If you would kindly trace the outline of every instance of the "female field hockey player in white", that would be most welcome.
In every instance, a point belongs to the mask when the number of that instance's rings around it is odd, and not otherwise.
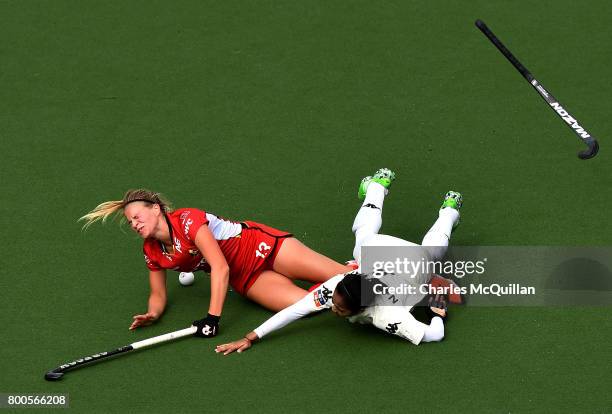
[[[402,303],[403,306],[379,306],[374,303],[373,286],[377,281],[355,271],[349,273],[336,275],[305,296],[301,300],[279,312],[241,339],[230,343],[217,346],[215,351],[226,355],[235,351],[241,352],[251,347],[254,342],[298,319],[308,314],[330,308],[337,315],[347,317],[352,322],[372,324],[385,331],[408,340],[413,343],[441,341],[444,336],[443,318],[447,315],[444,309],[431,308],[435,315],[429,325],[417,321],[410,312],[415,304],[426,296],[411,295],[413,302]],[[395,176],[389,169],[381,169],[372,177],[365,177],[360,184],[359,197],[364,200],[352,226],[356,239],[353,257],[360,263],[361,246],[419,246],[395,237],[378,234],[382,221],[382,211],[384,199]],[[462,204],[461,194],[451,191],[446,195],[437,220],[423,239],[422,245],[431,260],[441,260],[446,252],[451,234],[459,219],[459,210]],[[364,302],[372,305],[364,306]],[[427,280],[432,276],[428,273]]]
[[[289,233],[255,222],[234,222],[195,208],[172,209],[169,203],[158,193],[140,189],[128,191],[122,200],[105,202],[81,218],[87,227],[98,220],[105,221],[110,215],[122,213],[133,230],[144,239],[143,249],[145,262],[149,271],[150,292],[147,312],[133,316],[130,330],[151,324],[161,316],[166,306],[166,269],[184,272],[203,270],[211,274],[211,296],[207,317],[194,322],[198,329],[195,336],[212,337],[218,333],[218,325],[229,284],[237,292],[268,309],[278,311],[298,301],[306,294],[305,290],[295,285],[292,280],[301,280],[316,283],[324,282],[336,274],[348,271],[353,267],[340,264],[308,248]]]

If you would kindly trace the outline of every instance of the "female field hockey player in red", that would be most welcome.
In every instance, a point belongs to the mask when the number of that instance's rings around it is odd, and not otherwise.
[[[166,269],[188,272],[203,270],[211,274],[211,296],[207,317],[194,322],[197,336],[212,337],[218,333],[218,325],[229,284],[238,293],[272,311],[279,311],[301,299],[307,292],[294,284],[292,280],[300,280],[316,283],[324,282],[334,275],[353,269],[338,263],[308,248],[289,233],[256,222],[233,222],[196,208],[184,208],[173,210],[170,205],[159,193],[140,189],[128,191],[122,200],[104,202],[82,218],[86,227],[99,220],[105,221],[109,216],[122,212],[130,226],[144,241],[144,258],[149,271],[150,294],[147,313],[134,316],[130,329],[151,324],[161,316],[166,306]]]

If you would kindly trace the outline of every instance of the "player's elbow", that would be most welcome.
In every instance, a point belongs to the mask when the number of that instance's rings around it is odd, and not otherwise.
[[[431,322],[429,326],[426,328],[424,336],[422,342],[438,342],[444,340],[444,325],[442,319],[438,317],[434,317]]]
[[[436,331],[430,332],[427,336],[427,341],[425,342],[438,342],[443,340],[444,338],[444,331],[442,330],[434,330]]]
[[[225,276],[229,276],[230,269],[229,266],[226,262],[223,262],[211,267],[211,276],[214,272],[215,275]]]

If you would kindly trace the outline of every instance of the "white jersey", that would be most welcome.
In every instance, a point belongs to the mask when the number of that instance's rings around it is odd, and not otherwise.
[[[380,247],[405,246],[419,246],[418,244],[402,239],[392,236],[381,234],[376,234],[376,233],[368,236],[363,239],[359,245],[359,248],[356,248],[354,252],[354,257],[357,262],[361,265],[361,247],[367,247],[376,246]]]
[[[376,295],[376,304],[385,308],[390,306],[395,307],[399,305],[407,306],[409,310],[415,305],[422,301],[426,296],[420,288],[421,285],[428,283],[433,275],[433,272],[422,270],[411,275],[403,274],[386,274],[379,278],[381,282],[391,287],[411,286],[416,289],[414,293],[398,294],[391,296]],[[431,251],[432,247],[419,245],[409,241],[388,235],[378,234],[373,234],[364,238],[361,244],[362,248],[374,247],[378,248],[401,247],[412,247],[406,250],[406,259],[414,263],[421,261],[429,261],[432,256]],[[370,262],[368,270],[362,267],[361,257],[359,255],[359,271],[370,274],[372,262],[370,255]]]
[[[261,325],[253,331],[261,338],[271,332],[280,329],[290,323],[311,313],[331,308],[333,292],[340,281],[345,277],[342,273],[331,278],[322,284],[316,289],[309,293],[303,298],[294,304],[282,310],[271,317]]]
[[[217,217],[216,215],[210,213],[206,213],[206,217],[208,221],[208,227],[212,233],[216,240],[226,240],[236,236],[240,234],[242,230],[241,224]]]
[[[416,345],[420,343],[424,335],[427,325],[417,321],[410,312],[412,306],[369,306],[358,314],[348,318],[351,323],[371,324],[391,334],[396,335],[408,340]],[[261,338],[266,335],[287,325],[292,322],[312,313],[331,308],[332,304],[332,295],[338,283],[344,278],[345,274],[340,274],[331,278],[316,289],[309,293],[299,301],[274,315],[253,331]]]

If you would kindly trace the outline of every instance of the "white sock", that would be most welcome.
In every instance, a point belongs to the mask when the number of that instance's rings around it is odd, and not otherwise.
[[[430,324],[426,327],[424,336],[421,342],[436,342],[441,341],[444,337],[444,325],[443,320],[439,317],[433,317]]]
[[[424,246],[434,247],[430,251],[433,260],[439,260],[443,258],[446,253],[451,235],[453,227],[459,219],[459,212],[453,208],[447,207],[439,211],[439,217],[430,229],[423,239],[422,244]]]
[[[367,189],[365,199],[362,205],[372,204],[377,206],[382,210],[383,205],[385,196],[388,194],[388,190],[382,185],[376,182],[370,182]]]
[[[368,186],[365,199],[355,218],[352,228],[356,240],[353,253],[356,261],[360,262],[360,256],[361,244],[365,238],[373,234],[378,234],[382,224],[382,211],[384,200],[387,190],[380,184],[372,181]]]

